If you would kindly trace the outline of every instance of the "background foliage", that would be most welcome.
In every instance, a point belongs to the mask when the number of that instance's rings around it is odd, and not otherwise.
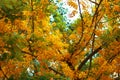
[[[1,0],[0,5],[0,80],[107,80],[120,79],[120,39],[120,1],[118,0],[76,0],[68,0],[66,4],[74,9],[69,15],[69,17],[73,17],[78,14],[79,14],[78,18],[74,21],[70,22],[66,16],[68,9],[62,7],[63,3],[59,0]]]

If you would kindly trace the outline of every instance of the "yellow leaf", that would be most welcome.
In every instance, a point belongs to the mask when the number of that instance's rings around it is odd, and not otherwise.
[[[114,6],[113,10],[119,12],[120,12],[120,6],[118,5],[114,5]]]
[[[71,39],[76,39],[77,38],[76,34],[72,34],[68,37]]]
[[[78,6],[76,3],[71,0],[72,1],[68,1],[67,4],[77,10]]]

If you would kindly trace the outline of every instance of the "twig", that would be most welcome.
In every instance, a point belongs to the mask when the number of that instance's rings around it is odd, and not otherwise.
[[[83,66],[83,64],[84,66],[86,62],[93,56],[103,48],[101,47],[105,44],[102,45],[95,50],[82,61],[79,65],[77,69],[78,70],[80,70]],[[95,20],[96,18],[97,20],[98,14],[98,10],[100,6],[100,4],[101,4],[103,0],[100,0],[100,1],[97,7],[94,15],[93,14],[92,22],[90,26],[91,27],[92,27]],[[96,30],[97,24],[100,20],[100,19],[95,23],[93,31],[90,38],[86,44],[83,49],[76,54],[75,55],[75,56],[81,53],[84,49],[89,43],[89,42],[94,34],[95,30]]]
[[[97,24],[100,20],[101,19],[97,20],[97,21],[94,26],[94,28],[92,32],[91,36],[86,44],[82,49],[83,50],[81,50],[76,54],[74,55],[76,56],[80,54],[85,48],[89,43],[92,37],[93,36],[97,26]],[[93,25],[93,21],[94,23],[95,19],[97,19],[98,14],[98,10],[100,5],[103,0],[101,0],[99,3],[98,7],[97,7],[94,15],[92,19],[92,22],[90,26],[91,28]]]
[[[77,46],[79,44],[82,39],[84,30],[84,26],[83,28],[84,22],[83,17],[80,5],[80,1],[78,0],[76,1],[78,1],[79,13],[81,18],[81,22],[82,26],[81,25],[82,29],[81,36],[79,40],[76,44]]]
[[[98,3],[91,0],[88,0],[91,2],[97,5],[100,5]]]
[[[101,4],[103,0],[100,0],[100,1],[96,9],[95,13],[93,17],[92,22],[90,27],[91,27],[95,19],[96,17],[97,19],[98,12],[100,5]]]
[[[62,76],[66,76],[64,74],[50,67],[48,67],[49,69],[53,71],[57,74],[61,75]]]
[[[82,13],[81,9],[80,4],[79,2],[81,1],[77,0],[78,1],[79,13],[79,14],[81,18],[81,25],[82,29],[81,36],[78,42],[74,44],[76,45],[74,47],[78,46],[78,45],[81,41],[83,37],[84,29],[83,25],[84,27],[84,22]],[[73,52],[70,57],[71,59],[74,54]],[[77,49],[76,47],[74,51],[78,50]]]
[[[117,55],[116,53],[115,55],[114,55],[107,60],[107,63],[110,64],[117,56],[118,55],[120,54],[120,50]],[[103,73],[100,73],[97,78],[96,80],[99,80]]]
[[[29,52],[22,51],[22,53],[24,53],[30,55],[35,58],[38,57],[36,56],[33,54],[32,54]]]
[[[94,51],[94,52],[87,56],[81,63],[78,68],[79,71],[83,66],[90,58],[96,54],[98,53],[96,52],[99,52],[102,48],[102,46],[100,46],[95,50]]]
[[[74,68],[71,62],[70,63],[70,59],[69,57],[66,61],[65,59],[65,57],[63,61],[65,61],[68,65],[71,70],[74,70]],[[63,53],[58,49],[58,51],[61,55]]]
[[[95,36],[95,32],[93,35],[92,46],[91,54],[92,52],[93,54],[94,48]],[[88,78],[92,64],[92,58],[91,56],[90,61],[88,71],[87,77],[85,78]]]
[[[0,66],[0,70],[4,76],[7,80],[9,79]]]
[[[34,24],[35,26],[34,22],[34,18],[33,11],[34,11],[33,6],[33,0],[31,0],[31,8],[32,14],[31,18],[32,24],[32,33],[34,33],[34,27],[35,29]]]

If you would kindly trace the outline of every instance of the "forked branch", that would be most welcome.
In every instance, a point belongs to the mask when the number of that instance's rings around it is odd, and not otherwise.
[[[95,50],[82,61],[78,68],[78,70],[80,70],[90,58],[96,54],[98,53],[96,52],[99,52],[102,48],[102,46],[99,47]]]

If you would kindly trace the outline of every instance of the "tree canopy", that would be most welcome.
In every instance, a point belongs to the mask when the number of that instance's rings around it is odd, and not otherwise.
[[[79,15],[75,20],[70,22],[68,18],[66,17],[68,9],[63,7],[62,8],[63,3],[62,0],[1,0],[0,3],[0,80],[109,80],[120,79],[120,21],[120,0],[66,0],[66,4],[73,9],[69,16],[71,18],[78,14]],[[113,74],[116,73],[117,77]]]

